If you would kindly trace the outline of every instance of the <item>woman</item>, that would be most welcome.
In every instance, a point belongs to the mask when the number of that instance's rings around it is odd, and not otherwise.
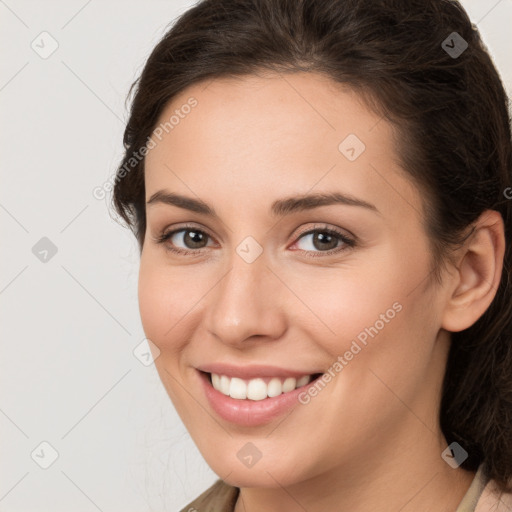
[[[215,511],[491,511],[512,511],[512,201],[512,154],[506,92],[479,35],[458,2],[443,0],[218,0],[201,2],[183,14],[152,52],[137,83],[124,139],[126,153],[117,174],[113,200],[118,212],[133,230],[140,246],[139,301],[144,332],[159,351],[155,363],[165,388],[196,445],[221,480],[182,510]]]

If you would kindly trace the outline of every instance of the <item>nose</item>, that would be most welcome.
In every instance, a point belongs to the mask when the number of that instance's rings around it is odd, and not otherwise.
[[[208,331],[224,343],[238,347],[247,346],[248,341],[279,339],[286,330],[286,320],[284,306],[286,299],[283,295],[286,289],[276,276],[267,268],[265,259],[261,256],[252,263],[247,263],[235,253],[230,262],[230,269],[220,281],[209,296],[209,301],[203,318]]]

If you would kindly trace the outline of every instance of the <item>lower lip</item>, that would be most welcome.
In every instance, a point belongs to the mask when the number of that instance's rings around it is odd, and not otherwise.
[[[262,425],[270,422],[283,414],[298,404],[298,395],[302,392],[315,381],[311,381],[309,384],[275,397],[269,397],[265,399],[257,401],[246,399],[235,399],[225,395],[213,388],[208,374],[198,371],[203,384],[206,396],[212,408],[220,417],[229,422],[248,427]]]

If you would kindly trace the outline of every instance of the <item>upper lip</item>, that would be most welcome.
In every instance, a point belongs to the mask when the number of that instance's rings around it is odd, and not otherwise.
[[[200,371],[208,373],[213,373],[230,377],[235,377],[243,379],[251,379],[261,377],[284,377],[282,378],[293,377],[298,378],[306,375],[310,375],[322,372],[313,372],[308,370],[302,371],[298,371],[275,366],[261,365],[238,366],[225,363],[211,363],[202,365],[195,367]]]

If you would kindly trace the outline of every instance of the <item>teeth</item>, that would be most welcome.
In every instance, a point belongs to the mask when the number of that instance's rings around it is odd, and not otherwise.
[[[309,383],[310,379],[310,376],[304,376],[297,380],[296,387],[300,387],[305,385]]]
[[[230,379],[229,378],[225,376],[221,376],[220,379],[220,384],[219,388],[215,388],[217,389],[227,396],[229,396],[230,383]]]
[[[267,398],[267,386],[265,382],[260,378],[250,380],[247,386],[247,397],[253,400],[261,400]]]
[[[294,390],[296,386],[296,379],[294,378],[288,378],[284,381],[282,389],[283,389],[283,393],[285,393]]]
[[[220,375],[212,373],[211,378],[212,386],[218,391],[227,396],[237,399],[248,399],[257,401],[289,392],[297,388],[308,384],[312,379],[312,375],[307,375],[303,376],[298,379],[291,377],[284,379],[285,380],[276,377],[272,378],[266,382],[261,378],[251,379],[247,381],[239,378],[230,378],[224,375]]]
[[[247,398],[247,386],[245,382],[241,379],[237,378],[232,378],[230,383],[229,390],[229,395],[233,398],[239,399],[243,399]]]
[[[274,397],[280,395],[282,392],[282,384],[280,379],[278,378],[272,378],[269,382],[267,386],[267,393],[268,397]]]

